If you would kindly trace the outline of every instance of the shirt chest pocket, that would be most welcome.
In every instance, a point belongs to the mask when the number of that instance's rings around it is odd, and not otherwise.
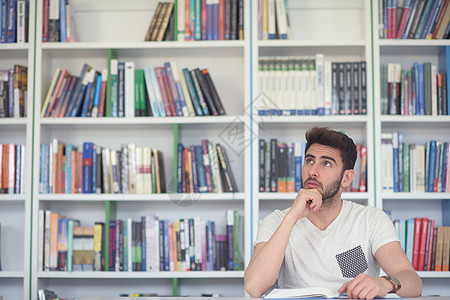
[[[368,268],[368,262],[361,246],[358,246],[354,248],[336,255],[336,259],[342,274],[344,278],[354,278],[361,273],[364,273]]]

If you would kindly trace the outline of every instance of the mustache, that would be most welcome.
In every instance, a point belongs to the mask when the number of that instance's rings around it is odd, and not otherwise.
[[[312,181],[316,183],[321,187],[322,187],[322,184],[317,180],[311,177],[307,178],[304,182],[304,185],[307,185],[305,184],[309,182],[307,181]]]

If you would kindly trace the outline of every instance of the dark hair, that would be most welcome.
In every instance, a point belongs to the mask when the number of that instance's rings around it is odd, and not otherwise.
[[[344,170],[353,169],[354,167],[357,156],[357,152],[355,144],[353,140],[344,133],[332,130],[326,127],[313,127],[306,132],[305,137],[307,142],[305,150],[306,153],[311,145],[317,143],[323,145],[332,147],[338,149],[340,152],[343,163]]]

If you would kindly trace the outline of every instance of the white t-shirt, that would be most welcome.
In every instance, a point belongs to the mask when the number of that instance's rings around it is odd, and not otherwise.
[[[292,230],[286,250],[284,259],[278,277],[278,284],[280,288],[295,288],[321,286],[337,289],[344,283],[362,273],[375,277],[379,277],[380,267],[374,257],[377,250],[382,246],[393,241],[399,241],[394,225],[387,215],[380,209],[369,206],[364,206],[344,199],[341,211],[336,219],[323,232],[319,229],[306,218],[299,219]],[[276,210],[262,220],[259,227],[255,245],[261,242],[267,242],[279,226],[290,208],[281,211]]]

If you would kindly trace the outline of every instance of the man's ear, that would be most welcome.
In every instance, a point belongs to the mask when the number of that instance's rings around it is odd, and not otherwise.
[[[343,176],[341,183],[342,186],[345,187],[349,186],[351,183],[355,175],[355,174],[354,170],[350,169],[349,170],[345,170]]]

